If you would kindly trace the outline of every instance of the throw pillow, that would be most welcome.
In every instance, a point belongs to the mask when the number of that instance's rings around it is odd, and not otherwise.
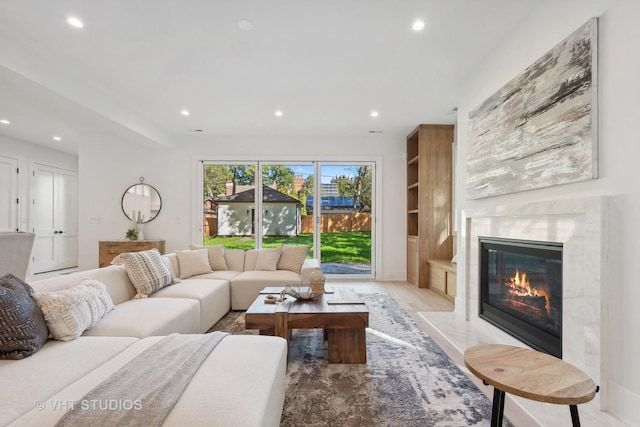
[[[275,248],[263,249],[265,248],[258,250],[258,257],[257,257],[255,269],[261,271],[276,271],[281,252],[281,248]]]
[[[125,266],[128,276],[138,293],[133,298],[145,298],[150,294],[174,282],[170,271],[163,261],[161,256],[158,250],[154,248],[150,250],[137,252],[125,253],[119,255],[120,259]]]
[[[171,254],[166,254],[161,256],[165,264],[168,268],[174,278],[180,277],[179,276],[179,262],[176,254],[174,253],[169,253]]]
[[[295,246],[283,244],[281,248],[281,253],[277,267],[278,270],[289,270],[297,273],[301,273],[302,266],[306,258],[309,248],[308,246]]]
[[[210,266],[213,271],[228,271],[228,266],[225,259],[224,254],[224,245],[203,246],[199,246],[191,245],[189,249],[201,249],[206,248],[208,252],[208,258]]]
[[[174,252],[173,254],[169,254],[161,255],[162,260],[168,269],[172,277],[170,284],[180,283],[182,281],[178,278],[179,276],[179,266],[177,258]],[[124,265],[124,261],[121,257],[122,254],[118,254],[111,262],[110,265]]]
[[[0,279],[0,359],[23,359],[37,352],[47,340],[49,332],[42,314],[36,303],[31,297],[34,291],[29,285],[12,274],[7,274]]]
[[[42,311],[49,330],[54,339],[64,341],[70,341],[76,339],[86,330],[92,327],[110,311],[114,308],[112,300],[103,283],[92,279],[83,279],[79,284],[67,289],[53,292],[35,292],[32,296]]]
[[[179,279],[185,279],[195,275],[210,273],[212,272],[209,262],[207,253],[207,249],[199,249],[193,250],[177,251],[176,254],[178,259],[180,274]]]

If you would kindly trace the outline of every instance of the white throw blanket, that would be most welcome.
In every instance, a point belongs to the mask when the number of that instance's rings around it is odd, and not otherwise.
[[[60,420],[55,426],[105,425],[119,425],[161,426],[166,418],[201,365],[215,347],[228,333],[214,332],[209,334],[199,335],[187,335],[173,334],[164,338],[138,355],[89,392],[70,410]]]

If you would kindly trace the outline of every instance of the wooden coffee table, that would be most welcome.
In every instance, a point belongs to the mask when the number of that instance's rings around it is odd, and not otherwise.
[[[580,426],[577,405],[592,400],[597,392],[598,388],[590,377],[578,368],[553,356],[535,350],[505,345],[479,345],[467,349],[464,354],[465,364],[470,371],[485,383],[494,387],[493,408],[491,426],[502,426],[505,392],[540,402],[569,405],[573,427]]]
[[[368,325],[369,312],[367,307],[352,289],[335,287],[331,293],[326,293],[310,301],[300,300],[287,296],[284,302],[273,304],[264,303],[268,294],[280,294],[282,287],[272,287],[264,289],[258,297],[245,313],[245,328],[250,329],[259,329],[261,334],[280,336],[290,341],[292,329],[324,329],[326,338],[328,342],[328,363],[366,363],[366,336],[365,329]]]

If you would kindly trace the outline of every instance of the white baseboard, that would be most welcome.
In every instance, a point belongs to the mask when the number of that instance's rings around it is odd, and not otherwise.
[[[608,412],[615,414],[624,422],[632,426],[640,426],[640,411],[637,409],[640,408],[640,395],[630,390],[615,382],[610,380],[608,383]]]

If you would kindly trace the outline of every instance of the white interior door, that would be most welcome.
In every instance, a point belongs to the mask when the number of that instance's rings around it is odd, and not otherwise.
[[[50,271],[55,269],[55,242],[54,238],[57,234],[56,221],[54,197],[56,191],[55,168],[39,165],[34,165],[31,186],[31,196],[32,202],[30,208],[31,211],[30,216],[32,220],[32,230],[36,235],[32,255],[32,260],[29,271],[33,274],[46,271]]]
[[[57,202],[57,223],[58,227],[57,244],[57,269],[68,268],[77,266],[77,256],[78,246],[77,242],[78,216],[78,186],[77,173],[65,170],[61,170],[57,175],[58,182],[57,189],[58,193]]]
[[[36,234],[30,269],[32,274],[77,266],[77,173],[45,165],[34,164],[31,187],[32,202],[31,206],[32,230]]]
[[[0,156],[0,231],[18,231],[18,222],[17,218],[18,206],[18,160],[14,158],[4,156]]]

